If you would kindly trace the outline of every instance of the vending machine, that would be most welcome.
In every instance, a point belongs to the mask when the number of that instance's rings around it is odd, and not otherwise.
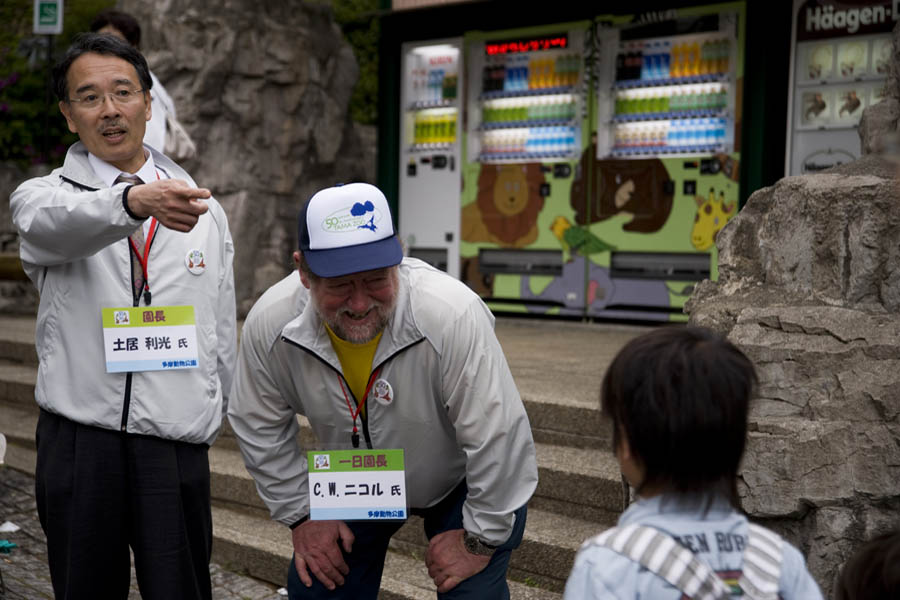
[[[892,51],[891,31],[899,15],[891,13],[897,3],[871,0],[852,4],[830,0],[794,0],[788,116],[787,149],[785,170],[788,175],[812,173],[854,160],[860,156],[860,141],[857,129],[864,108],[882,101],[884,85],[890,68]]]
[[[586,124],[589,105],[583,54],[590,21],[515,30],[467,33],[464,37],[466,69],[466,117],[461,211],[460,278],[481,295],[494,310],[509,312],[535,311],[563,315],[583,315],[586,272],[567,261],[574,251],[569,239],[576,214],[571,207],[571,195],[579,160],[590,136]]]
[[[406,43],[402,47],[401,102],[399,176],[399,233],[409,255],[423,260],[459,278],[460,230],[461,153],[460,135],[461,107],[462,39],[456,38],[422,43]]]
[[[587,316],[655,320],[687,320],[682,308],[699,280],[717,277],[715,236],[738,211],[745,5],[741,2],[667,11],[663,18],[649,21],[637,19],[597,29],[598,83],[596,90],[596,142],[582,155],[580,173],[585,177],[574,182],[573,207],[584,198],[584,209],[576,214],[574,224],[584,230],[580,237],[592,241],[577,252],[587,268]]]

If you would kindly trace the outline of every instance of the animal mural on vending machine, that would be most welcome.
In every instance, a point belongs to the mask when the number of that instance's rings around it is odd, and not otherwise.
[[[461,237],[463,241],[474,243],[488,242],[507,248],[521,248],[532,244],[538,237],[537,221],[538,215],[544,206],[544,198],[541,194],[541,188],[545,183],[545,177],[540,164],[529,164],[482,165],[477,182],[477,195],[475,201],[463,207],[461,221]],[[481,296],[490,297],[493,291],[493,275],[480,272],[478,265],[478,257],[462,258],[461,265],[461,279]]]
[[[550,227],[563,250],[564,256],[563,273],[538,293],[532,293],[529,278],[523,278],[521,290],[522,299],[555,300],[567,290],[584,289],[577,302],[594,313],[614,304],[668,306],[670,293],[663,281],[633,279],[613,280],[608,267],[596,263],[590,256],[618,249],[613,239],[602,239],[589,230],[589,226],[625,214],[627,219],[622,226],[623,234],[651,234],[660,230],[668,219],[672,208],[674,188],[664,163],[658,159],[632,160],[596,159],[596,146],[592,145],[585,150],[577,168],[570,195],[570,205],[574,212],[574,224],[566,215],[558,215]],[[587,199],[586,173],[589,161],[594,161],[593,195]],[[587,286],[583,284],[586,269],[588,277]]]
[[[718,233],[733,216],[736,212],[736,202],[726,203],[724,190],[720,191],[717,198],[714,189],[710,188],[707,199],[700,196],[696,196],[697,209],[691,234],[691,244],[699,251],[706,251],[714,244]]]

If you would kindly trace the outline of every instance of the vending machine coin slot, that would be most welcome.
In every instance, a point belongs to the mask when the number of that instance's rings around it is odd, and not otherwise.
[[[417,167],[415,161],[410,161],[410,162],[407,166],[407,176],[411,177],[415,177],[416,175],[416,171]]]
[[[685,180],[683,183],[683,194],[688,196],[692,196],[696,195],[697,186],[695,180]]]
[[[700,167],[700,175],[714,175],[718,173],[721,169],[721,165],[719,160],[715,158],[708,159],[702,159]]]
[[[434,155],[432,158],[432,169],[443,169],[447,167],[448,161],[447,156],[443,155]]]
[[[548,183],[544,183],[540,185],[539,191],[539,195],[542,197],[549,197],[551,192],[550,184]]]
[[[553,174],[554,178],[566,178],[570,177],[571,173],[571,166],[567,163],[558,163],[553,165]]]

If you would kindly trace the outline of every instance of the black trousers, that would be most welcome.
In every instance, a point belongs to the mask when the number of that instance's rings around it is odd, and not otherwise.
[[[103,599],[127,599],[130,585],[130,546],[134,554],[138,584],[143,600],[199,599],[211,600],[209,565],[212,543],[208,447],[86,426],[41,409],[36,435],[37,445],[36,495],[39,517],[47,538],[49,566],[55,595],[58,600]]]

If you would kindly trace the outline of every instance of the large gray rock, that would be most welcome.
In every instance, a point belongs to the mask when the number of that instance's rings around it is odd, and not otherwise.
[[[894,165],[874,156],[820,174],[790,177],[753,194],[744,208],[719,234],[719,281],[701,283],[687,305],[691,323],[717,329],[744,350],[756,364],[760,384],[751,415],[750,434],[741,476],[742,503],[751,517],[781,532],[806,554],[810,568],[827,596],[842,564],[862,542],[889,527],[897,527],[900,504],[900,246],[900,205]]]
[[[349,100],[359,72],[355,59],[327,5],[293,0],[282,2],[167,0],[149,3],[136,0],[121,0],[119,8],[134,15],[142,23],[142,49],[150,65],[177,105],[178,117],[197,144],[198,155],[184,164],[200,185],[210,188],[227,211],[236,249],[235,272],[239,312],[244,315],[260,293],[291,269],[290,257],[297,244],[296,219],[300,206],[314,191],[343,181],[374,181],[374,143],[361,143],[361,134],[371,139],[371,132],[353,125],[348,112]]]

